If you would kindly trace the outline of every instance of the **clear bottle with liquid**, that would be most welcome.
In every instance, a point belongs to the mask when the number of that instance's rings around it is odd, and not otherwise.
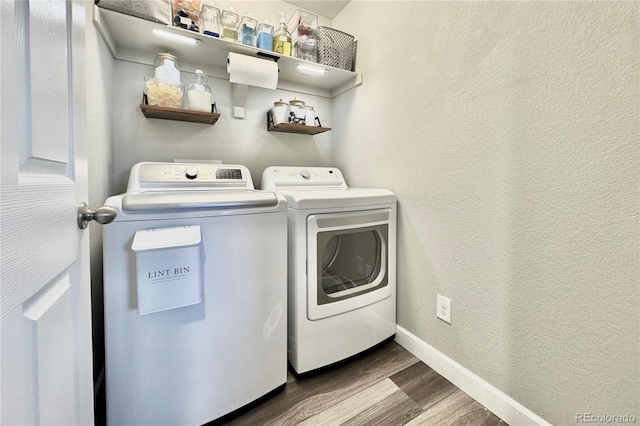
[[[222,12],[221,21],[222,19],[222,39],[229,41],[238,42],[238,24],[240,19],[234,8],[232,6]]]
[[[281,15],[280,25],[273,38],[274,52],[281,54],[285,56],[291,56],[291,35],[288,30],[283,12],[279,12]]]
[[[246,16],[243,16],[240,22],[239,27],[239,41],[243,44],[256,47],[256,31],[258,23],[250,11]]]
[[[267,19],[258,25],[257,34],[257,47],[264,50],[273,51],[273,34],[274,28]]]
[[[215,6],[213,2],[207,2],[202,6],[201,17],[201,25],[202,33],[214,37],[220,37],[221,27],[221,11]]]
[[[192,83],[190,83],[187,89],[187,95],[188,109],[194,111],[211,112],[211,91],[209,87],[206,83],[208,79],[201,69],[195,70],[196,78]]]

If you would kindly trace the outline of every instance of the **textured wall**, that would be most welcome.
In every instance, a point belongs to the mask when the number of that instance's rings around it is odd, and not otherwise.
[[[573,424],[577,412],[620,414],[631,413],[640,418],[639,211],[639,3],[625,2],[378,2],[352,1],[332,22],[358,38],[358,71],[364,73],[364,85],[334,100],[334,163],[344,171],[351,186],[382,186],[395,190],[399,199],[398,290],[398,323],[553,424]],[[435,319],[436,293],[452,298],[452,325]]]

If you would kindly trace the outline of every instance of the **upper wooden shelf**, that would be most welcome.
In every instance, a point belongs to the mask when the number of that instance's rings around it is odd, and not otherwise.
[[[230,52],[256,57],[261,52],[278,57],[279,79],[277,87],[284,90],[289,90],[323,97],[332,98],[363,83],[363,74],[325,66],[259,49],[171,26],[161,24],[94,6],[92,19],[98,31],[102,36],[114,58],[152,65],[158,52],[168,52],[177,56],[183,71],[193,71],[204,66],[205,72],[211,77],[228,79],[229,75],[226,70],[227,57]],[[159,38],[152,33],[154,28],[194,38],[200,41],[196,46],[190,46],[173,41]],[[323,75],[307,75],[297,69],[298,64],[308,64],[324,68],[328,71]]]

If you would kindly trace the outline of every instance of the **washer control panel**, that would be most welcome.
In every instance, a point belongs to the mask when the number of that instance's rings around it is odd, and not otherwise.
[[[290,188],[347,189],[347,185],[340,170],[332,167],[303,167],[281,166],[273,166],[268,168],[263,172],[261,189],[266,190],[270,190]]]
[[[129,180],[127,191],[155,188],[168,189],[182,188],[189,189],[197,189],[201,187],[210,189],[221,188],[254,189],[249,171],[245,166],[216,164],[171,163],[145,162],[136,164],[132,169]]]

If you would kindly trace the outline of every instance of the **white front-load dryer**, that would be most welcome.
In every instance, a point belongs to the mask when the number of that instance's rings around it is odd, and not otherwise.
[[[254,189],[249,170],[242,166],[210,164],[141,163],[132,168],[127,192],[107,199],[105,204],[116,208],[117,218],[104,229],[104,299],[107,423],[115,425],[170,425],[203,424],[220,418],[285,386],[287,379],[286,339],[287,216],[284,196]]]
[[[348,188],[339,169],[326,167],[276,167],[268,167],[262,175],[262,190],[277,191],[286,197],[288,206],[288,298],[289,302],[288,339],[288,360],[297,374],[303,375],[345,360],[392,338],[396,330],[396,197],[391,191],[384,189]]]

